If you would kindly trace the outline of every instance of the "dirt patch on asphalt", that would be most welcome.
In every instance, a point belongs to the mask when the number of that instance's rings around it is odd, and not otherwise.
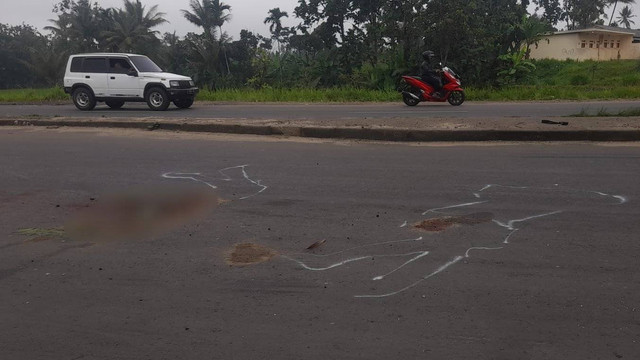
[[[268,261],[278,254],[275,251],[266,247],[256,244],[248,243],[236,244],[233,249],[227,254],[226,260],[228,264],[235,266],[244,266],[256,264]]]
[[[414,228],[424,231],[431,232],[440,232],[457,225],[475,225],[490,222],[493,218],[493,213],[482,212],[480,213],[475,213],[459,216],[451,216],[428,219],[414,225]]]

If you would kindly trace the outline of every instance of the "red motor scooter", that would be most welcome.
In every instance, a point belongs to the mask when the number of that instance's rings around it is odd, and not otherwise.
[[[445,66],[441,68],[441,73],[443,88],[440,94],[434,94],[434,88],[425,82],[420,77],[414,76],[401,76],[404,82],[404,86],[401,90],[404,103],[409,106],[415,106],[422,101],[431,102],[444,102],[448,101],[452,106],[460,106],[465,100],[465,94],[461,84],[460,78],[449,68]]]

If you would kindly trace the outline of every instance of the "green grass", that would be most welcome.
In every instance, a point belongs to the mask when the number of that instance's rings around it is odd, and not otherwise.
[[[56,101],[69,99],[68,95],[64,93],[63,89],[58,87],[53,88],[37,89],[22,89],[0,90],[0,102],[10,103],[17,102],[31,102],[52,101]]]
[[[498,89],[490,88],[466,88],[468,101],[518,101],[585,100],[640,99],[640,62],[635,60],[608,61],[604,62],[587,61],[583,62],[569,61],[542,60],[535,61],[536,69],[521,85]],[[196,99],[202,101],[250,102],[400,102],[400,94],[392,90],[382,91],[350,88],[314,89],[287,89],[267,88],[258,90],[248,88],[213,91],[203,89]],[[40,102],[53,101],[70,101],[69,96],[65,94],[61,88],[51,88],[47,89],[32,89],[0,90],[0,103]]]
[[[395,91],[384,91],[347,88],[330,89],[234,89],[214,91],[202,90],[196,100],[203,101],[244,102],[314,102],[318,103],[347,102],[401,102],[401,95]],[[483,88],[465,88],[468,101],[538,101],[561,100],[604,100],[627,99],[640,99],[640,86],[603,86],[581,85],[572,86],[568,85],[545,86],[521,85],[499,89]],[[42,89],[0,90],[0,103],[18,103],[60,101],[71,101],[68,95],[58,88]]]
[[[200,92],[197,99],[203,101],[218,101],[261,102],[377,102],[398,101],[400,98],[399,93],[395,91],[381,91],[351,88],[334,88],[332,89],[262,89],[258,90],[252,89],[235,89],[214,91],[204,90]]]

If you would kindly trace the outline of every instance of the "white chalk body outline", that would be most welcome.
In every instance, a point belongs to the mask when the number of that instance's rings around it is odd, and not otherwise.
[[[560,214],[565,210],[558,210],[516,219],[509,220],[505,223],[495,219],[491,221],[498,226],[510,231],[501,241],[504,246],[488,247],[471,247],[466,250],[463,255],[457,255],[441,266],[414,282],[398,290],[380,294],[374,294],[354,295],[355,298],[385,298],[398,295],[441,273],[466,258],[471,258],[471,251],[493,251],[500,250],[510,243],[509,241],[514,234],[520,230],[516,224]],[[372,255],[360,256],[349,258],[326,267],[313,267],[302,261],[286,255],[281,256],[296,263],[304,269],[312,271],[326,271],[355,262],[374,257]],[[406,254],[396,254],[376,255],[375,257],[399,257],[408,256],[419,254],[386,274],[374,277],[373,281],[381,280],[395,273],[410,264],[430,254],[430,251],[423,250]],[[539,188],[523,186],[513,186],[494,184],[489,184],[471,194],[477,199],[482,199],[482,193],[491,188],[502,188],[524,190],[534,189],[558,191],[558,188]],[[324,255],[306,254],[306,256],[323,257],[331,256],[362,248],[371,247],[394,243],[422,241],[423,237],[419,238],[375,243],[350,248],[340,251]],[[442,210],[455,209],[489,203],[489,200],[455,204],[447,206],[429,209],[421,214],[426,215],[430,213],[443,214]],[[619,205],[629,202],[626,197],[619,195],[613,195],[597,191],[571,190],[562,189],[569,192],[593,194],[616,199],[618,203],[613,205]],[[408,222],[404,221],[400,228],[407,227]]]
[[[243,178],[251,184],[260,188],[260,190],[250,195],[239,198],[239,200],[245,200],[260,194],[269,188],[261,182],[263,181],[250,178],[246,170],[246,168],[250,165],[247,164],[241,165],[229,167],[218,170],[218,173],[222,175],[222,179],[218,180],[230,182],[234,179],[226,173],[228,170],[241,169]],[[203,177],[202,173],[196,172],[191,173],[175,172],[167,172],[160,175],[166,179],[173,179],[190,180],[204,184],[213,189],[218,189],[218,187],[214,184],[201,178]]]

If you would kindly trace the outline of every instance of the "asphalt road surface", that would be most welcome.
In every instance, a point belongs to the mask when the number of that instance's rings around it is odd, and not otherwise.
[[[423,103],[416,107],[408,107],[401,103],[358,104],[218,104],[196,103],[191,109],[183,110],[171,106],[167,112],[153,112],[143,103],[130,103],[120,110],[113,110],[102,104],[90,112],[79,111],[70,102],[65,105],[0,105],[0,116],[22,116],[101,117],[111,118],[126,117],[189,118],[246,119],[310,120],[380,118],[426,118],[431,117],[476,118],[539,117],[568,116],[584,112],[594,114],[601,110],[614,113],[624,110],[640,108],[640,103],[635,101],[591,102],[550,102],[538,103],[534,102],[500,103],[469,102],[458,107],[437,103]]]
[[[416,146],[344,142],[283,142],[242,137],[116,131],[7,128],[0,130],[0,359],[581,359],[640,359],[640,266],[638,262],[640,223],[640,147],[636,145],[586,144],[504,144]]]

